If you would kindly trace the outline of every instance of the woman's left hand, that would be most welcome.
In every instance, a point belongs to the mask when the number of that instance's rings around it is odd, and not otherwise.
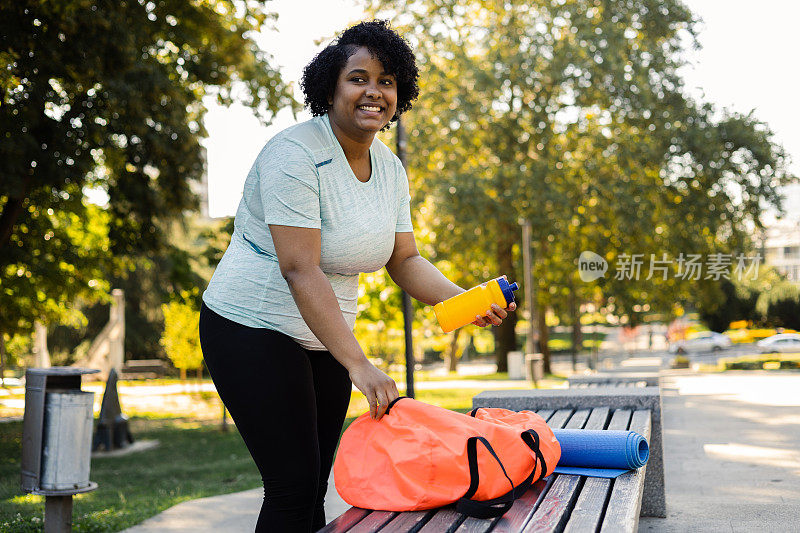
[[[483,316],[476,315],[476,319],[471,324],[481,327],[490,326],[496,326],[500,325],[504,319],[508,316],[508,312],[516,310],[516,303],[512,302],[506,309],[500,308],[499,305],[493,303],[490,310]]]

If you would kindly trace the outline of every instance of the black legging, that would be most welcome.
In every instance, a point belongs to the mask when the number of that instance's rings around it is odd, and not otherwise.
[[[200,314],[200,340],[206,365],[223,402],[229,411],[261,474],[265,494],[256,528],[256,532],[303,532],[316,531],[325,525],[324,500],[333,457],[350,399],[351,383],[347,370],[326,351],[306,350],[287,335],[268,329],[248,327],[222,317],[203,305]]]

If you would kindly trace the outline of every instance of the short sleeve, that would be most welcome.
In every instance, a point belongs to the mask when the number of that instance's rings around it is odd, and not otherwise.
[[[409,191],[409,185],[407,175],[402,165],[399,160],[396,160],[397,190],[397,216],[395,232],[413,232],[413,228],[410,210],[410,203],[411,197]]]
[[[257,164],[260,191],[264,212],[264,221],[269,224],[321,229],[319,189],[319,177],[311,152],[303,146],[290,140],[283,140],[262,153]]]

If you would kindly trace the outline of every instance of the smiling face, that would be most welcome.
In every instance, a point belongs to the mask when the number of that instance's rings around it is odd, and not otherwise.
[[[397,99],[397,83],[394,75],[387,73],[381,62],[366,47],[360,47],[349,59],[339,74],[329,113],[330,120],[343,131],[352,137],[362,137],[375,134],[390,122],[396,111]]]

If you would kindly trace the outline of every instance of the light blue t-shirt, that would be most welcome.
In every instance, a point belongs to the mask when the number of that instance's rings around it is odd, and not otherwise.
[[[359,273],[379,270],[387,263],[393,250],[396,232],[411,232],[410,199],[407,177],[399,160],[377,137],[370,146],[371,176],[367,182],[360,182],[350,168],[340,144],[332,132],[327,114],[285,129],[270,140],[261,151],[247,177],[235,219],[232,239],[203,296],[203,300],[210,309],[222,316],[246,326],[272,329],[290,336],[307,349],[325,350],[303,320],[280,269],[268,224],[321,229],[321,253],[320,266],[330,282],[346,322],[353,329],[356,320]]]

